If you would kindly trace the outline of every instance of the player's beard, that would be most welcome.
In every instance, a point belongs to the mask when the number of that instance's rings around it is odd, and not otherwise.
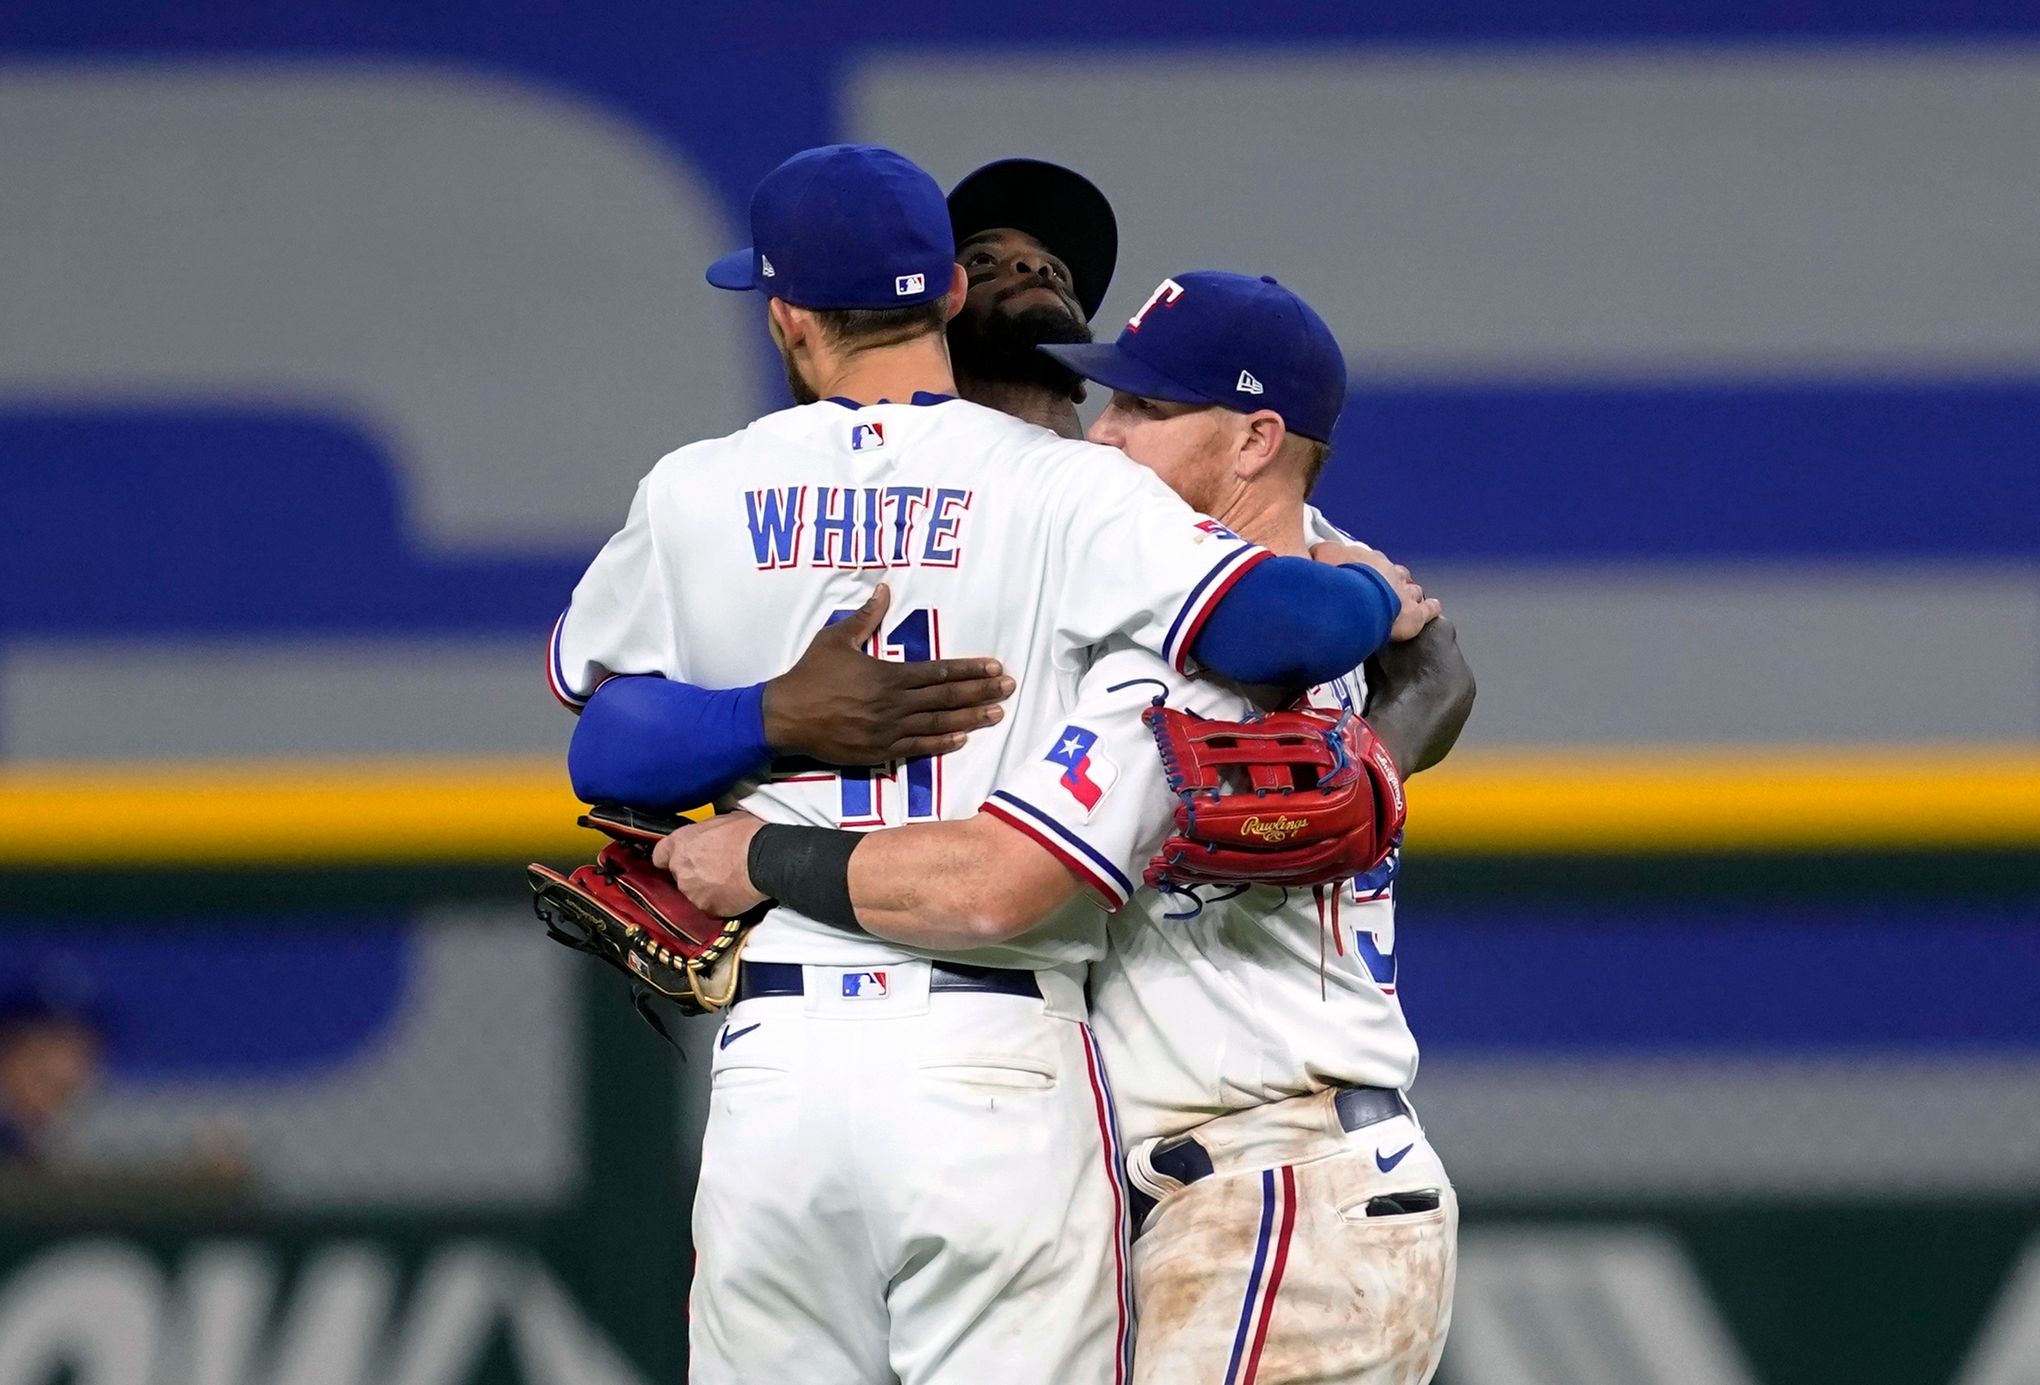
[[[796,404],[803,406],[819,402],[821,396],[802,376],[791,354],[782,349],[781,354],[785,377],[789,391]]]
[[[1047,344],[1084,344],[1093,340],[1089,325],[1060,308],[1041,306],[1010,314],[994,308],[984,314],[962,313],[949,324],[948,339],[952,360],[958,374],[985,381],[1043,386],[1075,401],[1084,398],[1081,377],[1036,347]]]

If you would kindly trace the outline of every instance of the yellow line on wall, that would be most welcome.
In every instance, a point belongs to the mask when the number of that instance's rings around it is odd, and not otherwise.
[[[2040,745],[1469,752],[1411,782],[1411,850],[1470,853],[1906,850],[1944,846],[2040,848]],[[589,855],[600,839],[573,824],[579,810],[557,759],[497,759],[134,764],[29,763],[0,768],[0,868],[84,865],[176,867],[411,865],[533,857],[569,861]]]
[[[1411,849],[1512,853],[1869,850],[2040,847],[2040,745],[1895,746],[1835,749],[1749,747],[1639,751],[1526,751],[1468,754],[1411,781]]]
[[[574,825],[579,809],[558,758],[519,759],[16,765],[0,770],[0,864],[19,868],[81,863],[185,867],[410,864],[552,855],[570,859],[590,855],[601,839]]]

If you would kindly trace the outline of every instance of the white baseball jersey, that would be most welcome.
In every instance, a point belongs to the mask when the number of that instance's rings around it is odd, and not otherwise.
[[[892,586],[891,610],[871,652],[906,661],[967,654],[997,656],[1019,685],[1005,718],[950,755],[867,773],[788,763],[729,800],[769,822],[864,828],[972,816],[1013,760],[1061,725],[1094,645],[1115,636],[1181,667],[1204,619],[1236,577],[1268,554],[1192,511],[1152,474],[1116,450],[1068,440],[969,402],[920,394],[914,403],[853,407],[831,400],[770,414],[732,436],[687,446],[663,458],[641,483],[624,528],[608,542],[579,584],[553,635],[552,678],[562,700],[581,703],[607,675],[656,673],[715,688],[752,684],[788,669],[818,629],[860,606],[880,579]],[[779,907],[752,933],[745,956],[758,961],[857,963],[926,955],[837,931]],[[1037,967],[1086,962],[1103,951],[1103,926],[1096,910],[1077,905],[1011,945],[942,956],[990,966]]]
[[[1235,720],[1256,710],[1247,698],[1218,679],[1185,677],[1126,641],[1116,641],[1091,664],[1065,722],[1001,781],[986,809],[1031,832],[1111,901],[1131,899],[1110,921],[1108,952],[1091,970],[1092,1017],[1113,1081],[1123,1135],[1129,1143],[1189,1129],[1221,1113],[1337,1086],[1405,1087],[1416,1073],[1417,1049],[1397,998],[1393,892],[1400,851],[1373,872],[1320,892],[1263,887],[1204,887],[1192,894],[1134,887],[1168,831],[1175,804],[1140,712],[1155,700],[1202,715]],[[1310,692],[1313,705],[1360,708],[1365,700],[1364,676],[1358,671]],[[1312,539],[1342,536],[1313,522]]]

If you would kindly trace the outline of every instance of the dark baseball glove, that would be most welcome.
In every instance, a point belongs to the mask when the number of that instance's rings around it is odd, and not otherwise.
[[[1147,884],[1182,887],[1210,883],[1252,883],[1302,887],[1327,883],[1369,871],[1385,858],[1403,824],[1407,811],[1400,776],[1389,752],[1359,714],[1298,707],[1242,722],[1212,720],[1158,705],[1142,714],[1157,742],[1172,791],[1176,793],[1175,830],[1145,872]]]
[[[667,1030],[647,1004],[647,990],[673,1002],[685,1014],[709,1013],[727,1005],[734,996],[743,940],[762,909],[737,919],[717,919],[692,905],[668,873],[653,866],[650,852],[660,839],[683,824],[684,819],[609,805],[593,808],[578,821],[611,837],[593,862],[564,875],[536,862],[527,869],[536,913],[554,940],[594,956],[624,972],[638,987],[633,996],[642,1015],[664,1035]]]

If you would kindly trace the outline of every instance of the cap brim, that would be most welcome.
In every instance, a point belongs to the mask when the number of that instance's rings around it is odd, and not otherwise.
[[[1215,402],[1126,353],[1116,342],[1066,345],[1042,345],[1037,348],[1050,355],[1085,379],[1110,389],[1148,398],[1181,403],[1206,404]]]
[[[707,282],[718,288],[732,290],[749,290],[756,287],[754,279],[754,248],[748,246],[718,258],[708,268],[705,275]]]
[[[1095,316],[1106,295],[1117,262],[1117,220],[1108,199],[1093,183],[1071,169],[1034,159],[1007,159],[988,164],[963,178],[947,197],[952,226],[958,245],[980,232],[1009,226],[1032,236],[1067,264],[1087,320]]]

